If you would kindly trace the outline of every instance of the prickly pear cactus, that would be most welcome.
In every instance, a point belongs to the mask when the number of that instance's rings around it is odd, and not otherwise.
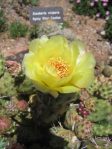
[[[90,111],[89,111],[90,107],[88,108],[85,106],[84,101],[79,103],[79,106],[78,109],[77,109],[79,114],[80,114],[82,117],[87,117],[89,115]],[[90,105],[89,105],[90,106]]]
[[[81,121],[82,119],[83,118],[79,115],[78,114],[76,110],[76,106],[73,104],[70,105],[65,117],[65,122],[64,123],[66,127],[72,130],[74,129],[75,124]]]
[[[71,131],[63,128],[62,126],[57,126],[59,127],[52,127],[50,130],[50,132],[54,135],[62,138],[60,143],[56,145],[59,145],[57,147],[61,149],[63,146],[63,145],[67,147],[64,148],[71,149],[71,148],[74,149],[79,149],[80,145],[80,141],[79,140],[74,133],[74,132]],[[52,146],[55,141],[55,137],[54,140],[53,139],[51,145],[52,143]]]
[[[97,77],[92,84],[87,88],[87,91],[92,95],[94,95],[98,90],[101,84],[98,80]]]
[[[112,124],[102,122],[101,124],[94,124],[93,127],[93,134],[96,136],[105,136],[112,135]]]
[[[77,124],[75,131],[78,137],[79,138],[84,139],[88,139],[92,137],[92,123],[86,119],[83,120]]]
[[[78,114],[76,110],[76,106],[74,104],[70,104],[72,105],[69,107],[69,109],[66,114],[65,119],[65,123],[64,121],[65,126],[71,130],[73,131],[71,132],[75,132],[78,137],[78,138],[85,139],[91,137],[92,133],[92,124],[89,120],[85,119],[84,119]]]
[[[111,149],[112,148],[112,144],[109,140],[109,138],[105,137],[103,138],[99,137],[101,138],[97,137],[94,139],[92,138],[90,142],[90,140],[86,140],[84,141],[85,145],[84,147],[86,147],[88,149]]]
[[[27,78],[26,78],[22,81],[24,82],[20,82],[22,83],[17,86],[17,91],[22,94],[31,94],[32,92],[32,94],[38,91],[36,90],[35,86],[32,84],[31,80],[30,80]]]
[[[0,77],[4,74],[5,68],[4,59],[2,55],[0,53]]]
[[[87,99],[86,99],[83,101],[80,102],[83,104],[82,107],[80,107],[80,103],[79,102],[79,106],[75,105],[76,104],[71,104],[71,105],[66,113],[65,118],[65,119],[64,123],[67,128],[71,130],[70,131],[74,132],[79,139],[84,140],[89,140],[93,138],[95,136],[100,136],[100,137],[112,135],[112,106],[108,100],[100,99],[92,97]],[[89,114],[87,117],[81,116],[83,115],[79,116],[80,112],[78,113],[79,109],[78,111],[79,108],[84,108],[82,109],[80,109],[84,111],[84,109],[89,110]],[[92,141],[89,145],[88,142],[85,146],[89,149],[97,149],[96,143],[95,145]],[[99,149],[103,149],[103,145],[98,145]]]
[[[97,99],[95,102],[95,109],[88,117],[90,121],[94,122],[98,122],[103,120],[107,120],[110,115],[111,115],[112,111],[112,105],[106,100],[101,99]]]
[[[107,100],[112,99],[112,82],[108,82],[103,84],[102,85],[99,89],[99,93],[101,98],[105,99],[109,99]]]
[[[90,94],[97,97],[97,96],[103,99],[109,99],[107,100],[112,99],[112,82],[110,81],[102,82],[97,79],[96,78],[94,82],[87,90]]]
[[[5,74],[0,78],[0,96],[11,96],[16,95],[16,89],[14,85],[14,80],[8,72],[3,73]]]
[[[85,100],[83,101],[85,102],[83,102],[86,109],[90,112],[94,111],[95,109],[95,99],[93,98],[89,98]]]

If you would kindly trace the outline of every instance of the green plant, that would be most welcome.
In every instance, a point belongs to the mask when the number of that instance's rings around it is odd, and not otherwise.
[[[91,85],[87,88],[87,92],[88,90],[89,94],[94,95],[98,90],[101,85],[101,81],[100,83],[96,78]]]
[[[18,93],[23,94],[28,94],[35,93],[36,92],[36,88],[35,87],[32,83],[31,80],[30,80],[27,78],[26,77],[23,81],[23,83],[22,81],[19,85],[18,83],[17,89]]]
[[[82,120],[82,117],[78,114],[76,110],[76,106],[73,104],[71,104],[68,109],[66,113],[65,120],[65,122],[64,123],[67,128],[71,130],[73,129],[74,125]]]
[[[28,26],[26,26],[26,25],[21,23],[18,21],[12,23],[11,24],[9,28],[10,36],[14,38],[18,37],[22,37],[26,36],[26,35],[28,31]]]
[[[90,85],[88,89],[87,87],[87,92],[88,90],[89,94],[95,97],[99,97],[103,99],[108,99],[108,100],[112,98],[112,85],[111,81],[106,82],[102,83],[96,79],[91,86]]]
[[[33,5],[37,5],[37,4],[39,0],[31,0],[30,4],[31,3]]]
[[[91,9],[90,5],[90,1],[86,0],[83,0],[79,3],[75,2],[74,6],[73,7],[73,11],[74,11],[79,14],[82,15],[87,15],[92,16],[97,12],[96,8],[92,9]]]
[[[87,149],[111,149],[112,145],[111,141],[109,141],[108,137],[100,138],[102,137],[97,137],[91,140],[92,141],[88,140],[84,140],[85,145]]]
[[[105,136],[112,135],[112,124],[101,122],[103,123],[98,124],[94,124],[93,126],[93,130],[92,130],[94,135],[97,136]]]
[[[2,55],[0,53],[0,77],[4,74],[5,68],[4,59]]]
[[[25,5],[31,4],[32,5],[37,5],[39,0],[22,0]]]
[[[62,138],[61,143],[60,141],[57,145],[56,142],[59,141],[55,138],[52,139],[51,145],[55,148],[55,147],[60,149],[63,148],[63,145],[65,149],[72,149],[70,148],[75,149],[79,149],[80,145],[80,141],[79,140],[74,133],[74,132],[71,131],[66,129],[61,126],[56,126],[58,127],[52,127],[50,130],[50,132],[56,136],[61,137]]]
[[[111,13],[112,15],[112,1],[110,0],[106,1],[102,0],[96,0],[98,1],[94,0],[92,1],[90,0],[75,0],[73,4],[73,10],[77,13],[81,15],[85,15],[92,16],[96,15],[96,17],[101,17],[105,18],[109,16]]]
[[[6,17],[5,19],[3,10],[0,10],[0,32],[4,32],[5,31],[7,26],[6,23]]]
[[[79,115],[78,110],[80,107],[80,103],[79,105],[75,104],[71,104],[66,113],[65,117],[64,126],[69,130],[75,134],[79,139],[83,140],[87,140],[87,141],[91,140],[94,136],[107,136],[112,135],[112,106],[108,100],[99,99],[93,96],[93,97],[86,99],[83,101],[82,101],[84,105],[82,105],[82,107],[90,110],[89,112],[90,112],[88,116],[85,118],[84,116],[84,118]],[[90,143],[92,144],[88,144],[87,142],[86,146],[91,149],[97,148],[96,144],[93,142]],[[101,146],[101,149],[102,149],[102,144],[99,144],[99,141],[98,143],[99,149]],[[62,136],[65,138],[65,137],[63,134]]]
[[[112,14],[107,21],[104,28],[105,32],[105,38],[106,38],[110,41],[112,42]]]
[[[9,72],[8,73],[5,67],[5,61],[2,55],[0,55],[0,96],[9,96],[16,95],[16,88],[14,87],[15,83],[15,80],[14,79]]]
[[[75,129],[76,135],[77,133],[78,138],[83,139],[90,139],[92,136],[92,125],[91,121],[90,121],[86,119],[82,119],[79,123],[76,123]]]
[[[66,111],[65,121],[64,123],[66,127],[76,134],[77,137],[82,139],[86,139],[91,137],[92,135],[92,123],[88,120],[81,117],[76,110],[76,106],[75,104],[71,104],[67,112]]]
[[[0,78],[0,96],[11,96],[16,95],[16,88],[14,86],[14,78],[12,78],[10,74],[7,72],[3,73],[5,74]]]
[[[107,100],[97,99],[96,98],[95,104],[95,108],[93,112],[91,112],[89,116],[88,115],[89,120],[93,122],[97,122],[105,120],[108,120],[108,117],[111,115],[112,111],[112,106]]]
[[[34,25],[30,30],[30,34],[29,35],[30,39],[33,39],[38,38],[39,31],[39,27],[36,25]]]
[[[111,82],[103,83],[102,85],[99,89],[99,93],[100,97],[104,99],[108,99],[109,100],[110,99],[111,101],[112,97],[112,82],[110,81]]]

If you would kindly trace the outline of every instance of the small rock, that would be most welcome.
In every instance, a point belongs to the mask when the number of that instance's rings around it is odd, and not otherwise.
[[[112,66],[106,65],[103,71],[104,72],[102,72],[105,77],[110,77],[112,74]]]
[[[103,36],[105,36],[105,34],[106,34],[104,30],[99,33]]]

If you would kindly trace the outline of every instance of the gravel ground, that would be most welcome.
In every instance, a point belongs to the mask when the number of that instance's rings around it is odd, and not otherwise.
[[[101,19],[96,20],[88,17],[76,15],[73,11],[72,13],[72,6],[73,5],[69,4],[68,0],[54,0],[56,1],[50,0],[40,0],[39,6],[41,7],[54,6],[59,6],[63,7],[64,13],[64,20],[68,22],[76,37],[83,41],[86,45],[86,49],[92,51],[92,52],[95,56],[96,59],[99,64],[103,61],[106,62],[109,56],[109,50],[110,52],[112,47],[111,47],[110,43],[103,39],[99,33],[101,31],[102,31],[105,24],[105,21]],[[13,55],[17,53],[25,50],[28,49],[28,39],[26,38],[12,39],[8,37],[10,36],[4,35],[0,35],[0,49],[5,56]],[[19,20],[23,22],[25,22],[30,25],[30,22],[17,14],[15,11],[16,10],[11,9],[14,7],[9,6],[9,0],[6,0],[4,7],[6,7],[6,9],[5,13],[7,17],[10,21],[8,22],[11,22],[15,20]]]

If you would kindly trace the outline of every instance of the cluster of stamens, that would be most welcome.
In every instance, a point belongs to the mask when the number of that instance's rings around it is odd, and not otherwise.
[[[49,64],[55,69],[57,74],[60,78],[67,77],[69,74],[69,68],[70,66],[60,57],[56,58],[52,58],[49,60]]]

